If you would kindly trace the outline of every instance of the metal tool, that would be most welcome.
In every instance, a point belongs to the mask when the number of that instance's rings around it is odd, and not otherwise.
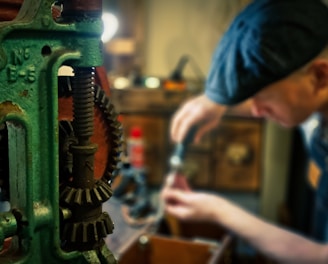
[[[188,145],[193,141],[195,134],[197,130],[196,127],[192,127],[189,131],[184,139],[181,143],[176,144],[169,160],[169,166],[170,166],[168,174],[163,184],[162,188],[167,187],[171,187],[175,184],[176,177],[181,176],[185,157]],[[164,201],[159,198],[157,211],[149,226],[146,230],[150,230],[157,231],[158,227],[163,219],[165,212],[165,208]]]
[[[109,215],[102,211],[102,204],[110,198],[112,193],[111,186],[112,177],[118,157],[120,132],[112,106],[104,91],[97,84],[97,67],[102,67],[102,55],[100,45],[102,30],[102,0],[59,0],[25,0],[14,20],[0,23],[0,124],[1,130],[0,149],[8,151],[1,153],[0,175],[1,193],[5,193],[10,205],[10,209],[0,214],[0,263],[36,264],[41,263],[80,263],[109,264],[117,262],[103,239],[113,231],[114,225]],[[115,131],[107,134],[110,147],[106,154],[107,162],[103,173],[99,178],[95,177],[96,172],[95,159],[97,151],[102,147],[93,141],[94,129],[94,118],[99,113],[105,121],[105,130]],[[73,68],[74,76],[68,78],[69,93],[63,95],[70,99],[68,105],[72,106],[72,119],[60,120],[59,109],[61,99],[58,76],[58,69],[64,65]],[[53,5],[59,6],[62,12],[53,16]]]
[[[169,160],[169,162],[170,170],[166,180],[166,185],[170,186],[174,183],[175,179],[175,177],[179,174],[181,174],[181,170],[183,169],[186,152],[189,145],[194,139],[195,135],[197,131],[196,127],[192,127],[188,132],[183,141],[175,145],[174,150]]]

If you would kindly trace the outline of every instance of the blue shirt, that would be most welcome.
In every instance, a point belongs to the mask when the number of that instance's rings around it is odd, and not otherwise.
[[[307,122],[311,124],[303,126],[303,130],[305,133],[305,138],[307,139],[308,147],[311,157],[319,168],[321,173],[318,185],[316,192],[316,196],[314,208],[314,215],[312,221],[312,234],[314,238],[320,241],[324,242],[328,242],[328,121],[321,117],[316,115]]]

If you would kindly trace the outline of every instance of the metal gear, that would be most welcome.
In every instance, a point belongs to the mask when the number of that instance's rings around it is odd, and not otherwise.
[[[96,177],[110,182],[111,183],[116,175],[117,167],[120,160],[120,156],[122,149],[122,128],[121,123],[116,119],[118,117],[113,105],[103,89],[96,84],[94,94],[94,99],[96,110],[95,115],[99,115],[98,119],[102,121],[102,125],[98,123],[96,129],[105,130],[106,139],[106,143],[109,147],[106,164],[103,169],[103,174]],[[71,120],[60,120],[59,134],[60,146],[60,168],[61,172],[60,175],[63,181],[66,181],[70,179],[70,175],[72,168],[72,155],[69,149],[69,146],[76,141]],[[69,77],[59,78],[59,98],[72,96],[72,90]]]
[[[117,119],[117,115],[111,102],[103,89],[99,86],[95,84],[94,91],[94,95],[95,115],[99,122],[95,126],[95,131],[104,130],[105,142],[108,146],[107,158],[102,155],[101,160],[107,159],[100,176],[95,176],[95,184],[90,188],[80,188],[75,186],[72,177],[72,173],[73,157],[71,145],[75,144],[77,140],[71,120],[60,120],[59,142],[60,162],[60,202],[63,207],[73,208],[78,211],[82,208],[90,208],[90,220],[86,220],[77,215],[67,221],[63,221],[62,226],[61,237],[64,244],[68,244],[70,250],[77,245],[80,249],[88,246],[88,243],[95,243],[113,232],[114,225],[108,214],[104,212],[95,213],[103,203],[109,199],[112,195],[111,184],[115,175],[120,157],[122,145],[122,128]],[[60,79],[59,97],[70,97],[72,93],[71,85],[69,76]],[[96,138],[92,142],[98,143]]]
[[[107,159],[104,166],[102,174],[96,182],[94,188],[90,189],[81,189],[70,186],[72,167],[72,154],[70,151],[70,145],[76,142],[71,120],[59,120],[59,140],[60,200],[61,204],[68,204],[72,206],[81,205],[98,205],[108,200],[112,195],[111,182],[112,184],[120,157],[122,145],[122,128],[117,119],[117,115],[112,104],[104,91],[100,86],[95,86],[94,98],[96,113],[102,121],[101,127],[96,127],[96,129],[107,130],[103,133],[107,135],[106,140],[108,147]],[[112,233],[114,227],[112,221],[107,213],[102,213],[99,218],[88,222],[78,222],[73,225],[69,224],[64,227],[66,233],[65,238],[70,237],[74,240],[71,234],[77,233],[83,237],[87,237],[91,240],[104,237],[108,234]],[[10,200],[9,191],[8,131],[5,123],[0,124],[0,201]],[[59,85],[58,90],[59,98],[71,96],[71,90],[69,77],[64,77],[59,80]]]
[[[100,239],[105,237],[112,232],[114,228],[113,223],[108,214],[104,212],[97,220],[90,221],[88,222],[72,223],[65,225],[64,232],[71,242],[86,243],[93,241],[99,241]]]

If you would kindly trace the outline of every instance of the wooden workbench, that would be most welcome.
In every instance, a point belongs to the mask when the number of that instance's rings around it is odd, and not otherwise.
[[[125,220],[122,214],[122,205],[121,201],[115,198],[111,198],[108,202],[103,205],[103,210],[109,213],[114,223],[115,228],[113,234],[109,235],[105,240],[108,247],[113,253],[120,264],[142,263],[153,264],[200,264],[198,263],[207,264],[230,263],[229,261],[232,256],[233,245],[233,241],[231,236],[221,230],[216,226],[209,230],[209,224],[201,226],[198,224],[186,223],[182,224],[177,221],[173,221],[175,225],[179,224],[178,231],[176,226],[170,227],[172,219],[168,225],[165,218],[161,225],[165,225],[165,227],[160,226],[154,231],[153,225],[130,226]],[[172,228],[173,233],[169,231]]]

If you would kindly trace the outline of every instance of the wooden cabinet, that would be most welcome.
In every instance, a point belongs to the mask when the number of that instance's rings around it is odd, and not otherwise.
[[[189,175],[194,186],[208,189],[238,191],[258,191],[260,187],[262,170],[263,154],[262,145],[263,133],[262,129],[263,125],[263,121],[259,119],[238,117],[229,117],[223,119],[220,126],[209,135],[199,144],[195,144],[191,145],[186,156],[186,174]]]
[[[209,134],[198,144],[191,144],[186,155],[184,173],[188,176],[195,187],[208,189],[242,191],[259,191],[261,181],[263,154],[262,146],[263,136],[263,120],[233,116],[225,116],[218,128]],[[169,137],[169,126],[172,115],[183,101],[187,98],[188,94],[179,92],[169,92],[161,90],[136,89],[130,90],[114,91],[113,96],[113,101],[122,117],[125,139],[133,126],[137,125],[141,127],[144,132],[146,159],[146,166],[148,173],[148,184],[156,186],[160,186],[169,169],[168,165],[169,157],[174,147],[171,143]]]

